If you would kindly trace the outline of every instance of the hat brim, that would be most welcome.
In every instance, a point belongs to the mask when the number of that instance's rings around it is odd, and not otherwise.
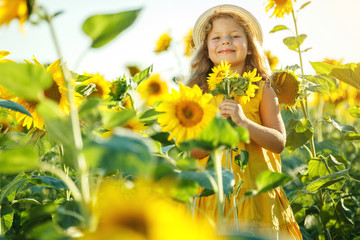
[[[263,36],[261,27],[259,23],[255,17],[251,13],[245,9],[235,5],[231,5],[225,4],[226,5],[221,5],[213,7],[204,12],[197,20],[194,26],[193,33],[193,39],[195,47],[199,47],[204,40],[205,36],[205,29],[208,22],[215,14],[220,13],[226,13],[233,14],[239,17],[248,27],[252,35],[256,38],[258,42],[262,45],[263,40]]]

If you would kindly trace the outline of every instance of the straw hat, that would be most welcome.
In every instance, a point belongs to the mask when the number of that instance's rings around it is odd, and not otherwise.
[[[262,30],[260,25],[256,18],[249,12],[243,8],[235,5],[230,5],[224,4],[226,5],[219,5],[211,8],[206,11],[199,17],[194,26],[193,33],[193,40],[196,48],[204,41],[204,32],[209,20],[214,14],[221,13],[226,13],[233,14],[239,17],[248,27],[251,33],[258,41],[262,46],[263,39]]]

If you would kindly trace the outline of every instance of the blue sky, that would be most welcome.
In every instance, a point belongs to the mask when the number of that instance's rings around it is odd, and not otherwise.
[[[99,73],[111,80],[128,73],[124,66],[128,64],[135,64],[144,69],[153,63],[155,72],[160,73],[168,79],[175,75],[188,75],[188,59],[183,56],[182,38],[192,27],[199,15],[210,7],[223,3],[236,4],[245,8],[254,14],[262,26],[264,34],[264,49],[269,50],[280,59],[280,66],[299,64],[297,53],[291,51],[282,43],[282,39],[293,34],[289,31],[283,31],[271,34],[268,32],[275,26],[281,24],[293,29],[293,23],[290,15],[282,19],[268,18],[272,13],[265,13],[266,0],[166,0],[134,0],[130,1],[108,0],[97,1],[89,0],[37,0],[52,13],[62,10],[64,12],[54,20],[55,29],[59,39],[64,58],[70,69],[78,72]],[[314,1],[299,13],[298,22],[299,32],[307,34],[308,38],[304,41],[303,49],[310,47],[313,48],[304,55],[305,72],[309,74],[313,73],[308,61],[320,61],[326,58],[343,59],[344,63],[353,62],[360,62],[360,49],[357,45],[360,41],[360,32],[356,26],[360,21],[360,16],[357,11],[360,7],[360,0],[312,0]],[[48,27],[45,23],[35,26],[28,23],[24,24],[25,34],[20,33],[17,21],[13,21],[9,27],[1,26],[0,31],[0,50],[10,51],[9,59],[20,61],[24,59],[31,59],[34,54],[41,63],[54,62],[57,58]],[[88,51],[83,60],[77,65],[79,57],[91,43],[90,39],[82,32],[81,27],[86,18],[94,14],[114,13],[138,8],[142,8],[140,15],[134,24],[106,46]],[[154,55],[153,50],[158,37],[167,30],[173,38],[173,46],[170,51]],[[295,10],[307,1],[297,0]]]

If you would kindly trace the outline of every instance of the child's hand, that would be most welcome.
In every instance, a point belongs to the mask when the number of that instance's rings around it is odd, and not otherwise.
[[[246,126],[246,124],[248,120],[245,115],[241,106],[237,101],[229,99],[225,99],[218,107],[220,111],[221,117],[226,118],[231,117],[232,120],[236,125],[241,126]]]

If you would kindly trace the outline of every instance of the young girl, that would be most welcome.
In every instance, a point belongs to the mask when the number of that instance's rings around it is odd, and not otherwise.
[[[239,143],[238,147],[249,152],[248,164],[243,173],[234,161],[234,152],[232,159],[232,168],[234,172],[236,184],[239,180],[239,176],[243,181],[240,190],[237,196],[237,200],[244,199],[246,191],[256,189],[255,179],[262,172],[268,170],[276,172],[281,172],[280,154],[285,147],[286,137],[285,128],[280,114],[278,100],[269,82],[270,70],[262,49],[262,33],[260,25],[253,15],[241,7],[230,5],[221,5],[212,8],[203,13],[196,22],[193,31],[193,38],[196,50],[191,66],[191,76],[187,85],[192,86],[196,84],[202,88],[204,92],[208,92],[207,77],[213,67],[219,65],[221,61],[226,61],[231,65],[231,69],[241,75],[256,68],[262,79],[258,84],[259,89],[247,104],[240,104],[238,95],[234,100],[223,100],[219,106],[221,116],[225,118],[231,118],[234,123],[248,129],[251,140],[250,144]],[[265,234],[272,239],[303,239],[285,194],[283,188],[279,187],[264,193],[248,199],[238,204],[237,211],[240,231],[250,231],[260,234]],[[205,215],[211,218],[216,218],[217,212],[216,196],[198,198],[196,203],[197,215]],[[190,154],[199,160],[199,164],[203,167],[207,165],[208,153],[195,148]],[[225,217],[232,207],[229,201],[225,201]],[[222,163],[225,168],[225,155]]]

